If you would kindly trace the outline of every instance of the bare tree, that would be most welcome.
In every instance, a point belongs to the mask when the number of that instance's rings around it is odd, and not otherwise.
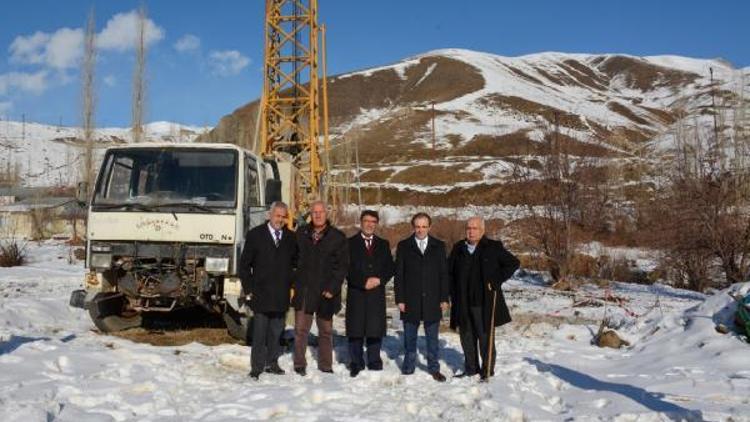
[[[144,131],[143,124],[144,116],[146,83],[145,80],[146,55],[145,31],[146,19],[146,10],[144,4],[139,8],[138,23],[138,33],[136,39],[136,62],[134,71],[133,84],[132,115],[132,127],[133,141],[137,143],[142,142],[144,137]]]
[[[667,169],[669,182],[662,193],[663,213],[663,234],[665,253],[671,268],[691,288],[702,290],[714,284],[721,287],[726,283],[745,282],[750,276],[750,170],[747,166],[747,154],[750,149],[746,116],[748,105],[745,95],[746,87],[742,81],[740,89],[720,101],[712,100],[711,111],[714,124],[710,128],[697,117],[686,119],[676,125],[674,134],[675,148],[671,164]],[[721,274],[723,281],[715,282],[715,273]],[[726,125],[729,120],[733,125]]]
[[[530,156],[514,164],[513,178],[520,194],[519,202],[526,207],[526,215],[520,222],[518,236],[523,246],[541,256],[554,282],[565,281],[570,275],[571,266],[578,242],[574,234],[577,230],[590,223],[593,216],[602,214],[603,210],[608,206],[609,198],[606,180],[607,172],[602,170],[600,159],[591,154],[573,154],[572,142],[575,140],[561,133],[557,115],[553,127],[546,124],[542,127],[543,137],[542,153],[537,166],[530,162]]]

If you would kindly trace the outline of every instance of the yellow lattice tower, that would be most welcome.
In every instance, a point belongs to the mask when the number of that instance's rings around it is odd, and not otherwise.
[[[261,152],[266,156],[280,157],[286,155],[291,159],[297,171],[295,185],[293,209],[305,210],[310,202],[321,197],[321,178],[324,171],[318,148],[320,129],[321,100],[319,66],[319,38],[320,28],[317,21],[317,0],[267,0],[265,20],[264,83],[261,123]]]

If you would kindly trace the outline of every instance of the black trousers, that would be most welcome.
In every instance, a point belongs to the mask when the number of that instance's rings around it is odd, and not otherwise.
[[[280,313],[272,312],[270,313],[255,313],[253,318],[252,329],[251,370],[251,371],[260,373],[267,367],[276,364],[281,352],[280,339],[285,323],[284,319],[285,313]]]
[[[494,369],[496,357],[496,351],[493,344],[491,358],[487,360],[488,348],[488,340],[489,334],[488,327],[483,322],[481,307],[469,307],[463,311],[468,313],[462,316],[459,331],[460,339],[465,358],[465,372],[470,375],[474,375],[479,373],[486,374],[488,360],[491,375],[494,375]],[[482,360],[482,366],[479,365],[479,361],[478,350],[481,354]]]
[[[382,342],[382,338],[376,337],[369,337],[365,338],[359,337],[349,337],[349,351],[351,360],[350,369],[357,369],[361,370],[365,368],[364,353],[364,345],[367,344],[367,368],[371,370],[382,370],[383,364],[380,354]]]

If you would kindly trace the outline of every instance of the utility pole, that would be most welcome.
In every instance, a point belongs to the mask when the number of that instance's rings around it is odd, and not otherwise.
[[[84,44],[84,55],[82,72],[83,120],[84,156],[81,181],[86,182],[87,198],[93,188],[93,144],[95,97],[94,92],[94,75],[96,59],[95,38],[95,18],[93,7],[90,11],[87,22]]]
[[[134,71],[133,86],[132,121],[132,126],[133,142],[138,143],[143,142],[144,132],[143,124],[144,116],[145,94],[145,71],[146,61],[145,26],[146,14],[145,5],[140,6],[138,16],[138,35],[136,39],[136,62]]]
[[[718,111],[716,107],[716,84],[715,86],[713,67],[709,67],[711,88],[712,107],[714,136],[714,145],[716,157],[718,161],[719,170],[723,169],[723,150],[719,134],[718,117]]]
[[[431,103],[432,109],[432,145],[433,153],[436,149],[436,141],[435,120],[435,103],[433,102]]]
[[[361,187],[360,168],[360,164],[358,150],[358,146],[360,138],[358,136],[354,142],[355,153],[356,173],[357,184],[358,198],[358,205],[360,214],[362,210],[362,196]]]

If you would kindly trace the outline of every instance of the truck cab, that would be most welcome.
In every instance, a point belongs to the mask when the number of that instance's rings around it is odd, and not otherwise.
[[[244,338],[244,328],[249,315],[245,315],[238,267],[245,235],[250,228],[263,222],[268,208],[273,201],[290,199],[282,193],[282,175],[289,173],[288,166],[280,166],[275,160],[264,160],[248,150],[229,144],[144,144],[109,148],[106,152],[88,203],[86,249],[86,274],[83,289],[72,293],[71,304],[88,310],[95,325],[104,333],[139,326],[143,312],[166,312],[198,306],[223,315],[231,334]]]

